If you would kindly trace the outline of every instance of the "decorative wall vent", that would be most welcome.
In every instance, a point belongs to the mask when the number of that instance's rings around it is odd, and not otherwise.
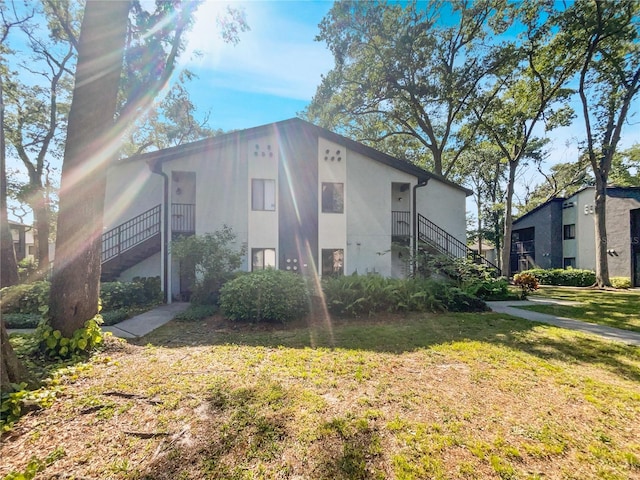
[[[340,162],[342,161],[341,150],[339,149],[333,151],[329,149],[326,149],[324,153],[324,161],[336,161]]]
[[[272,147],[269,143],[266,147],[258,144],[255,144],[254,153],[254,157],[274,158],[273,157],[274,155]]]

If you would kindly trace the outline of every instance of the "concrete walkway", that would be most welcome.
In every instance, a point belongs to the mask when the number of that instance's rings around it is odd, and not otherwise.
[[[519,308],[516,306],[530,306],[536,303],[541,304],[566,304],[571,302],[556,301],[551,299],[543,299],[539,297],[534,300],[514,301],[491,301],[486,303],[494,312],[507,314],[532,321],[544,323],[559,327],[598,335],[610,340],[622,342],[627,344],[640,346],[640,333],[606,326],[589,323],[583,321],[536,312]]]
[[[136,338],[141,337],[147,334],[172,320],[177,314],[187,309],[190,303],[179,302],[161,305],[151,310],[111,326],[102,327],[103,331],[111,332],[115,336],[122,338]]]
[[[177,302],[170,304],[163,304],[151,310],[123,321],[113,326],[103,326],[102,330],[106,332],[111,332],[114,336],[122,338],[136,338],[141,337],[147,334],[170,321],[179,313],[187,309],[190,303]],[[8,333],[33,333],[36,329],[7,329]]]

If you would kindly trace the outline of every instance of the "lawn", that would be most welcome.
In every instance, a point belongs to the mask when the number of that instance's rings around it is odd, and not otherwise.
[[[397,316],[346,322],[317,320],[313,325],[275,326],[237,326],[215,316],[200,322],[170,323],[133,345],[110,341],[108,349],[94,357],[87,368],[75,368],[62,382],[60,397],[52,407],[25,415],[0,445],[0,475],[25,471],[30,459],[44,470],[38,478],[189,479],[620,479],[640,478],[640,349],[495,313]]]
[[[542,297],[573,302],[579,302],[579,305],[536,305],[524,307],[519,307],[542,313],[571,318],[612,327],[640,332],[640,291],[636,290],[630,291],[608,290],[604,291],[590,288],[558,287],[544,286],[531,295],[535,297]]]

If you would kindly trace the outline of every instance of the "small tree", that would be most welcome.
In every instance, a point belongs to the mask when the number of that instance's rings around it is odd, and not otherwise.
[[[194,277],[194,286],[191,299],[194,303],[208,304],[217,302],[220,288],[231,276],[233,272],[239,268],[246,251],[244,245],[238,251],[231,246],[236,237],[231,228],[225,225],[223,228],[213,233],[208,233],[204,235],[184,237],[172,242],[171,247],[172,256],[181,261],[182,267],[192,270]]]

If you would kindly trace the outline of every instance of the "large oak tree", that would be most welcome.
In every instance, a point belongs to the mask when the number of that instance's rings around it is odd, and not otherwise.
[[[636,0],[578,0],[564,12],[561,21],[562,34],[559,38],[559,45],[579,51],[581,61],[578,78],[578,91],[582,107],[581,111],[585,127],[585,152],[591,165],[595,179],[596,282],[599,287],[610,286],[607,252],[606,213],[606,190],[613,159],[619,144],[626,121],[632,106],[632,102],[640,89],[640,3]]]
[[[426,2],[409,2],[403,5],[397,3],[337,1],[320,25],[318,40],[325,41],[335,58],[335,67],[325,76],[305,114],[307,118],[323,126],[339,130],[351,137],[372,144],[392,154],[425,164],[438,174],[448,176],[472,137],[463,138],[458,135],[471,101],[485,80],[505,60],[494,33],[501,33],[510,25],[512,9],[502,0],[455,0],[448,2],[433,0]]]

